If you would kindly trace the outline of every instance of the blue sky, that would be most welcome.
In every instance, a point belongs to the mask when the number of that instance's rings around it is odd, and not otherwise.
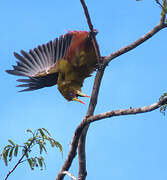
[[[0,29],[1,38],[0,51],[1,57],[0,76],[1,86],[0,103],[1,121],[0,132],[0,151],[7,144],[8,139],[11,139],[17,143],[23,143],[27,137],[26,128],[36,129],[42,127],[47,128],[58,141],[63,145],[64,153],[62,158],[61,153],[56,149],[49,149],[46,158],[47,169],[43,171],[37,170],[31,171],[27,164],[22,164],[9,179],[22,179],[26,180],[31,179],[55,179],[57,173],[65,160],[74,131],[86,113],[89,101],[86,99],[87,105],[83,105],[76,102],[67,102],[61,95],[56,87],[47,88],[32,92],[26,93],[18,93],[19,88],[14,87],[19,83],[15,81],[17,77],[8,75],[5,71],[15,64],[14,51],[19,52],[21,49],[28,50],[48,41],[54,39],[69,30],[88,30],[88,28],[81,5],[79,0],[74,0],[70,1],[64,0],[60,1],[56,0],[40,1],[6,0],[1,2],[0,11],[1,28]],[[166,141],[167,133],[167,123],[166,116],[161,115],[158,110],[145,114],[129,116],[116,117],[93,123],[89,129],[87,143],[86,147],[87,151],[87,160],[88,180],[94,179],[99,180],[103,179],[126,180],[166,180],[167,145]],[[102,83],[96,110],[96,114],[115,109],[144,106],[156,102],[163,93],[167,92],[166,85],[166,65],[167,67],[166,55],[167,29],[164,29],[139,47],[128,53],[116,59],[110,63],[106,70]],[[87,2],[91,17],[95,28],[99,30],[97,38],[103,56],[108,55],[112,52],[132,42],[150,30],[159,22],[160,14],[160,9],[154,1],[143,1],[139,2],[127,0],[123,2],[106,0],[100,1],[91,0]],[[2,180],[7,173],[13,166],[15,161],[11,162],[9,166],[5,167],[4,163],[0,160],[0,176]],[[90,95],[95,72],[92,77],[85,80],[83,92]],[[76,157],[70,172],[76,175],[78,166]],[[67,177],[64,179],[71,179]]]

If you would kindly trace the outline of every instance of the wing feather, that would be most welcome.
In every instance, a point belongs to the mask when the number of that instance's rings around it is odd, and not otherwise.
[[[49,41],[48,43],[41,45],[28,52],[27,52],[23,50],[20,51],[21,54],[14,52],[14,55],[18,61],[16,66],[13,66],[13,70],[6,70],[7,73],[14,75],[21,76],[25,76],[29,78],[27,79],[19,79],[18,81],[23,83],[25,83],[17,86],[20,87],[27,87],[27,88],[20,91],[29,91],[51,86],[55,85],[57,84],[58,72],[51,71],[51,73],[49,70],[54,67],[55,67],[56,63],[64,57],[65,57],[67,50],[71,43],[73,36],[72,34],[68,33],[64,35],[57,38],[53,41]]]

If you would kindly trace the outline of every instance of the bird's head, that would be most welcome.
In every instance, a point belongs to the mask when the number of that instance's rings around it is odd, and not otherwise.
[[[79,102],[83,104],[85,104],[83,101],[78,98],[79,97],[86,97],[90,98],[91,97],[87,95],[82,93],[81,91],[81,87],[78,87],[74,84],[69,85],[69,83],[67,86],[67,84],[63,86],[59,86],[58,88],[60,92],[64,97],[66,99],[69,101],[75,101]]]

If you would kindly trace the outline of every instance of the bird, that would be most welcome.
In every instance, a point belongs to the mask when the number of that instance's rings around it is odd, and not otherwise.
[[[81,103],[86,104],[77,97],[91,97],[81,92],[85,78],[90,77],[95,70],[97,66],[97,58],[95,49],[93,43],[92,37],[98,34],[98,30],[92,31],[69,31],[65,34],[45,44],[40,45],[33,49],[31,49],[27,52],[21,49],[20,54],[14,52],[14,55],[17,60],[12,70],[6,70],[7,73],[18,76],[23,76],[27,78],[21,79],[16,80],[22,83],[16,87],[26,87],[18,92],[31,91],[36,90],[42,88],[57,85],[60,92],[67,101],[77,101]]]

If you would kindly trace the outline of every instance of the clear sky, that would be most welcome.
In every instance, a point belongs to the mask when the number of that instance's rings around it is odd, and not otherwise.
[[[45,1],[39,0],[31,0],[27,1],[19,0],[6,0],[1,2],[0,11],[0,41],[0,52],[1,56],[0,67],[0,79],[1,83],[0,104],[0,150],[8,143],[8,139],[12,139],[15,143],[23,143],[26,138],[26,129],[30,128],[34,130],[41,127],[47,128],[58,141],[63,145],[64,153],[62,158],[61,153],[56,149],[49,149],[46,158],[47,169],[43,171],[37,170],[31,171],[29,167],[26,163],[21,165],[9,178],[11,180],[22,179],[27,180],[31,179],[50,180],[55,178],[65,159],[67,154],[74,130],[83,118],[87,110],[89,101],[86,99],[87,105],[83,105],[76,102],[67,102],[58,91],[56,87],[47,88],[32,92],[22,93],[18,93],[19,88],[14,87],[18,85],[17,78],[6,73],[5,70],[10,68],[14,65],[16,60],[13,55],[14,50],[19,53],[20,49],[28,50],[54,39],[69,30],[88,30],[88,28],[82,8],[79,0],[49,0]],[[167,119],[157,110],[146,114],[128,116],[116,117],[93,123],[89,129],[87,143],[86,147],[87,151],[87,160],[88,180],[114,179],[115,180],[167,180],[167,144],[166,140],[167,136]],[[166,55],[167,29],[164,29],[139,47],[132,51],[112,61],[107,68],[102,83],[97,107],[95,114],[115,109],[144,106],[156,102],[163,93],[167,92],[166,79],[166,70],[167,64]],[[108,55],[112,52],[132,42],[149,31],[155,25],[159,22],[160,14],[160,9],[153,0],[136,2],[135,0],[118,1],[104,0],[103,1],[87,0],[87,3],[95,28],[99,30],[97,38],[103,56]],[[11,162],[9,167],[5,167],[4,163],[0,160],[0,179],[3,179],[7,173],[13,166],[15,161]],[[84,84],[83,92],[90,95],[95,72],[92,77],[87,79]],[[70,172],[77,175],[78,166],[76,157]],[[67,177],[64,179],[71,179]]]

